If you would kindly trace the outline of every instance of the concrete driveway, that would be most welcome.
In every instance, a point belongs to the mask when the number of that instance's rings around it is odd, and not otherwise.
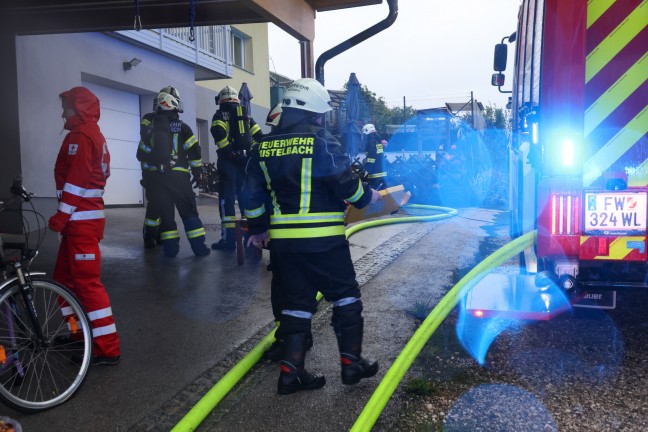
[[[269,298],[270,273],[266,269],[268,258],[267,252],[259,259],[248,259],[239,267],[235,253],[214,251],[207,257],[194,257],[185,238],[181,240],[181,252],[175,259],[164,258],[160,249],[145,250],[140,239],[144,208],[112,208],[107,210],[106,238],[101,245],[103,257],[103,280],[110,294],[122,348],[122,362],[116,367],[92,367],[83,387],[75,397],[61,406],[47,412],[25,415],[0,405],[1,413],[18,420],[26,431],[163,431],[171,429],[239,357],[274,327]],[[497,212],[469,208],[453,218],[431,223],[390,225],[359,232],[351,237],[352,254],[363,293],[366,325],[365,352],[381,362],[380,375],[350,388],[339,384],[338,355],[333,333],[328,324],[328,305],[323,305],[314,322],[315,346],[308,356],[308,367],[327,374],[328,382],[324,389],[281,398],[276,395],[276,364],[259,364],[204,422],[198,430],[278,430],[348,430],[391,363],[414,330],[414,320],[405,313],[418,301],[436,302],[451,279],[453,269],[469,263]],[[209,198],[199,198],[199,215],[208,228],[208,244],[219,239],[217,203]],[[57,248],[55,236],[49,235],[32,269],[51,273]]]

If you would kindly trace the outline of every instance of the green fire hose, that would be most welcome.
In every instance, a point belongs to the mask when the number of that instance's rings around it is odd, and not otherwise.
[[[195,430],[206,417],[252,367],[261,359],[263,354],[273,342],[276,329],[274,329],[246,355],[220,380],[201,398],[198,402],[176,425],[171,432],[190,432]],[[345,232],[347,238],[361,230],[379,226],[400,223],[427,222],[447,218],[457,214],[457,210],[451,208],[417,204],[409,204],[403,207],[409,209],[431,210],[441,212],[431,215],[398,217],[394,218],[382,219],[359,223],[349,228]],[[322,294],[318,292],[317,301],[321,300]]]
[[[351,432],[370,431],[388,401],[405,374],[421,350],[440,324],[454,308],[460,299],[478,282],[485,277],[490,270],[502,264],[511,258],[534,245],[536,232],[533,231],[509,243],[492,254],[476,266],[457,283],[441,300],[419,327],[390,368],[375,391],[353,426]]]

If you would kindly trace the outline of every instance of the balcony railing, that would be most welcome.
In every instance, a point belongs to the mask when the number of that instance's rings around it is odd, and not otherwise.
[[[135,41],[219,74],[225,77],[232,77],[232,70],[231,57],[229,50],[230,26],[206,26],[194,28],[195,39],[190,41],[190,28],[174,28],[150,30],[144,29],[139,31],[131,30],[114,32],[119,35]]]

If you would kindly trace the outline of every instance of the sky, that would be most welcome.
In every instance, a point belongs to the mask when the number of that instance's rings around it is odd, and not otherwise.
[[[521,0],[399,0],[398,17],[392,26],[341,54],[327,61],[324,67],[325,86],[330,89],[342,89],[351,72],[355,72],[359,82],[384,99],[388,106],[403,107],[403,96],[407,106],[422,109],[443,106],[445,102],[468,102],[472,91],[475,99],[486,105],[505,106],[509,96],[490,84],[493,71],[493,46],[516,30],[517,11]],[[318,13],[315,22],[314,61],[324,52],[386,18],[389,11],[387,2],[378,5]],[[299,45],[296,39],[274,25],[269,24],[270,70],[295,79],[301,76]],[[512,79],[511,71],[513,46],[509,46],[508,68],[504,90],[510,90]]]

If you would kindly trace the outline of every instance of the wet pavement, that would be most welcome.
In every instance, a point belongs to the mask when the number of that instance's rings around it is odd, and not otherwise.
[[[274,327],[269,298],[270,273],[266,270],[268,253],[259,258],[247,257],[243,265],[237,265],[236,253],[215,251],[205,257],[194,257],[185,238],[181,240],[180,254],[174,259],[164,258],[161,249],[145,250],[140,239],[144,208],[107,208],[106,239],[101,243],[103,271],[102,279],[109,292],[121,342],[122,362],[116,367],[93,367],[82,388],[73,399],[50,411],[25,415],[0,405],[1,413],[18,420],[26,431],[169,431],[230,367]],[[381,363],[379,375],[354,386],[342,386],[339,377],[337,346],[330,325],[330,307],[323,303],[313,323],[315,346],[307,356],[307,367],[327,375],[327,384],[322,390],[281,397],[276,394],[277,365],[269,363],[259,363],[199,426],[199,431],[255,431],[348,430],[385,373],[415,329],[414,319],[407,313],[418,303],[434,306],[449,285],[455,269],[470,264],[480,243],[500,212],[480,209],[464,209],[455,217],[434,222],[387,225],[358,232],[349,239],[365,306],[365,353]],[[199,214],[208,230],[208,245],[219,239],[216,201],[210,198],[199,198]],[[49,235],[32,269],[51,273],[57,247],[55,236]]]

